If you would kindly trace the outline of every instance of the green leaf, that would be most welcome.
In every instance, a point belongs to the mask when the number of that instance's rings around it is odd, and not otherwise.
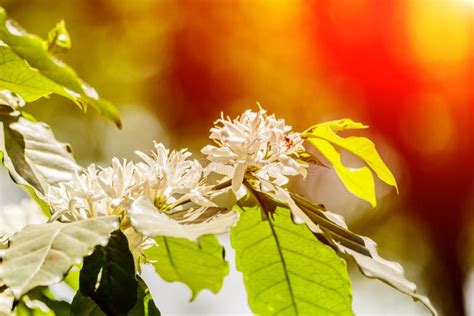
[[[358,197],[367,201],[374,207],[376,206],[376,199],[374,178],[368,167],[356,168],[350,168],[343,165],[340,154],[328,141],[316,138],[309,138],[308,141],[332,164],[338,176],[344,184],[348,191]]]
[[[322,232],[321,238],[323,238],[339,252],[344,255],[353,258],[361,271],[366,277],[378,279],[407,295],[411,296],[415,300],[420,301],[434,315],[438,314],[428,298],[417,293],[417,288],[415,284],[405,278],[403,269],[399,263],[386,260],[379,255],[377,249],[377,244],[371,239],[367,237],[358,235],[352,232],[348,229],[342,216],[336,216],[320,205],[316,205],[304,198],[296,194],[292,194],[292,197],[298,206],[311,220],[318,225],[320,233]]]
[[[105,116],[113,121],[117,126],[121,127],[120,114],[113,104],[99,97],[96,91],[78,77],[74,70],[48,52],[48,44],[39,37],[28,33],[13,21],[7,18],[6,11],[0,7],[0,59],[0,89],[6,89],[19,94],[25,101],[29,102],[53,93],[69,98],[83,109],[89,104],[95,107]],[[65,29],[55,29],[64,39]],[[67,42],[59,44],[67,47]],[[58,45],[58,41],[53,42]]]
[[[198,243],[183,238],[165,237],[155,237],[154,239],[157,245],[145,251],[146,256],[153,264],[157,272],[164,280],[169,282],[178,281],[184,283],[191,289],[192,293],[191,302],[195,299],[200,291],[204,289],[208,289],[217,294],[222,287],[224,277],[229,273],[229,267],[224,257],[224,248],[220,245],[216,236],[212,235],[206,235],[199,238]]]
[[[57,316],[68,316],[70,311],[70,305],[68,302],[62,301],[57,300],[49,289],[48,287],[38,287],[28,293],[27,298],[34,301],[40,302],[46,306],[51,312],[49,314]],[[23,299],[25,302],[26,296]]]
[[[245,201],[239,203],[241,215],[237,225],[231,230],[231,238],[232,244],[236,251],[236,259],[237,269],[243,273],[249,304],[255,314],[268,315],[353,315],[351,304],[352,300],[350,280],[346,268],[345,262],[328,246],[320,242],[305,225],[296,225],[291,218],[290,211],[286,208],[280,207],[271,200],[261,193],[255,192],[255,199]]]
[[[3,260],[0,265],[0,278],[13,292],[17,299],[21,298],[25,293],[38,286],[45,286],[60,282],[73,265],[82,262],[83,258],[91,253],[96,245],[107,243],[111,232],[118,228],[119,222],[116,216],[98,217],[70,223],[63,223],[57,222],[33,225],[29,225],[11,238],[9,248],[3,251]]]
[[[0,129],[0,152],[3,152],[3,162],[9,171],[13,179],[20,185],[28,185],[34,188],[36,194],[43,195],[48,191],[48,187],[63,182],[71,181],[73,173],[83,169],[75,162],[69,146],[56,140],[50,128],[45,123],[40,123],[32,122],[22,117],[14,117],[4,114],[0,114],[0,122],[3,126],[3,134]],[[0,105],[0,110],[5,107]]]
[[[51,213],[49,204],[42,199],[39,195],[40,195],[32,186],[28,185],[23,185],[19,184],[23,189],[30,197],[39,207],[41,210],[42,214],[49,218],[51,217]],[[0,163],[2,162],[2,158],[0,156]]]
[[[56,25],[48,34],[47,50],[51,53],[62,53],[68,51],[71,47],[71,40],[64,21],[62,20],[56,24]]]
[[[0,89],[5,89],[19,94],[25,101],[30,102],[34,101],[42,97],[48,96],[49,94],[54,93],[67,97],[69,94],[60,85],[56,84],[42,75],[40,72],[36,71],[32,68],[9,47],[0,45]],[[2,36],[0,32],[0,38]]]
[[[47,287],[38,287],[28,293],[29,294],[22,297],[22,298],[16,305],[13,313],[9,312],[10,313],[5,312],[5,315],[28,316],[68,316],[70,313],[70,304],[64,301],[57,301]],[[0,315],[4,315],[1,309],[0,310]]]
[[[150,292],[147,286],[143,280],[137,275],[138,284],[139,284],[137,291],[137,300],[136,304],[132,310],[128,314],[128,316],[160,316],[161,314],[154,302]]]
[[[76,266],[69,271],[67,275],[64,279],[63,281],[75,292],[77,292],[79,289],[79,284],[80,268]]]
[[[17,304],[17,305],[14,310],[14,314],[12,315],[21,316],[54,316],[55,314],[53,311],[49,310],[44,310],[43,308],[37,307],[33,305],[29,305],[23,301],[22,301]]]
[[[126,315],[133,307],[136,303],[137,299],[137,290],[138,284],[135,278],[135,269],[133,257],[130,251],[127,239],[122,232],[119,230],[112,233],[109,243],[105,246],[97,246],[93,254],[85,258],[83,266],[80,275],[80,291],[82,295],[90,297],[105,313],[113,315]]]
[[[71,305],[70,316],[104,316],[106,315],[94,301],[90,297],[83,295],[79,290],[74,297],[73,301]]]

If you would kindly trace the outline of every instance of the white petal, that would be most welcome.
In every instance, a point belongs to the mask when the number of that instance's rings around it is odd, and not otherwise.
[[[200,236],[208,234],[218,234],[226,232],[235,224],[238,218],[238,213],[233,211],[228,212],[223,214],[219,214],[201,223],[191,223],[179,222],[169,217],[165,214],[156,209],[156,208],[150,200],[144,198],[140,198],[134,202],[128,211],[132,224],[137,230],[150,237],[160,236],[164,236],[182,238],[186,238],[195,242]],[[195,210],[199,212],[203,210]]]
[[[207,175],[208,174],[212,172],[222,175],[229,176],[233,176],[235,168],[233,166],[224,164],[222,163],[212,162],[207,166],[206,171]]]
[[[211,207],[217,207],[217,205],[215,203],[208,199],[199,192],[191,192],[191,194],[190,198],[192,202],[200,206]]]
[[[235,167],[234,174],[232,181],[232,189],[234,193],[237,193],[242,185],[244,179],[246,168],[246,162],[241,161],[240,163],[239,161]]]

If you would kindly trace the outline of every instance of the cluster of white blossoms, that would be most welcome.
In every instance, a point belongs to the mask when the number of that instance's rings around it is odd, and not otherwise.
[[[245,175],[258,182],[264,192],[274,193],[288,182],[288,176],[306,175],[307,165],[297,158],[304,149],[303,141],[299,133],[291,132],[291,127],[286,125],[284,120],[278,119],[262,110],[255,112],[248,110],[234,120],[221,118],[211,130],[210,138],[217,144],[205,146],[202,151],[210,162],[206,169],[196,160],[190,159],[191,153],[186,150],[172,151],[155,142],[155,150],[148,154],[137,152],[142,161],[137,163],[124,161],[114,158],[110,167],[98,167],[92,164],[82,173],[75,173],[72,180],[50,188],[47,198],[54,211],[53,219],[72,221],[98,216],[120,214],[131,209],[133,203],[143,205],[145,199],[145,204],[162,212],[171,214],[185,204],[191,205],[187,210],[201,213],[207,208],[218,206],[211,201],[215,193],[222,192],[223,188],[217,189],[208,183],[207,177],[211,172],[220,175],[219,184],[229,181],[236,196],[240,198],[246,191],[243,185]]]
[[[250,173],[259,180],[264,191],[271,191],[274,185],[283,186],[288,182],[288,176],[302,175],[306,176],[307,164],[297,160],[299,152],[304,152],[303,141],[299,133],[291,132],[291,127],[285,124],[284,119],[278,119],[273,115],[267,115],[265,109],[255,112],[248,110],[234,120],[222,117],[216,121],[216,126],[212,128],[210,138],[217,144],[205,146],[201,152],[206,155],[210,161],[208,170],[221,174],[228,178],[232,179],[232,188],[235,193],[242,191],[242,184],[246,173]]]
[[[124,161],[114,158],[110,167],[96,167],[93,163],[81,174],[75,172],[72,181],[61,183],[57,186],[51,187],[47,195],[47,199],[54,211],[53,219],[60,218],[67,221],[73,221],[98,216],[120,214],[139,198],[145,198],[151,201],[157,208],[165,211],[173,208],[173,205],[177,205],[188,200],[200,206],[214,206],[206,195],[210,187],[205,185],[203,168],[198,161],[188,159],[191,155],[187,150],[171,151],[165,148],[163,144],[155,143],[155,150],[149,155],[139,152],[135,152],[143,161],[138,163]]]

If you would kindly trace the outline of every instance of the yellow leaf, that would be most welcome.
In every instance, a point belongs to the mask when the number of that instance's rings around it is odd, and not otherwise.
[[[307,131],[313,131],[321,127],[328,127],[333,131],[337,133],[337,132],[346,130],[357,129],[365,129],[369,127],[361,123],[352,121],[351,119],[341,119],[339,120],[329,121],[315,125],[309,128]]]
[[[365,200],[375,207],[376,203],[375,186],[373,176],[369,168],[365,167],[359,168],[349,168],[343,165],[340,154],[329,141],[317,138],[308,138],[308,141],[320,151],[333,166],[337,174],[349,192],[360,198]]]
[[[365,137],[357,137],[353,136],[345,138],[338,136],[335,132],[347,129],[354,129],[363,128],[361,123],[356,123],[350,120],[346,119],[326,123],[315,126],[309,137],[316,137],[325,140],[350,152],[363,160],[376,174],[382,181],[396,188],[398,193],[397,183],[395,178],[378,153],[373,142]],[[345,124],[336,124],[339,122],[343,122]]]

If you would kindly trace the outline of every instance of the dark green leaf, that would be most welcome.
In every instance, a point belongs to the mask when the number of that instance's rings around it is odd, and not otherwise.
[[[240,203],[241,216],[237,224],[231,231],[232,244],[236,251],[236,259],[237,269],[243,273],[250,306],[254,313],[264,315],[353,315],[351,305],[351,286],[345,263],[330,247],[320,242],[305,225],[298,225],[293,223],[289,210],[273,203],[271,199],[261,200],[260,197]]]
[[[224,248],[220,245],[216,236],[212,235],[206,235],[199,238],[198,243],[196,243],[184,238],[164,237],[158,237],[154,238],[157,245],[145,251],[145,254],[148,260],[152,261],[156,271],[163,279],[169,282],[177,281],[182,282],[189,286],[192,292],[191,301],[195,299],[199,292],[204,289],[208,289],[215,293],[219,292],[222,286],[224,277],[228,274],[229,270],[228,264],[224,258]]]
[[[97,246],[93,254],[85,258],[83,266],[80,275],[80,291],[82,295],[90,297],[102,310],[108,314],[120,316],[125,315],[132,309],[136,302],[137,298],[137,290],[138,284],[135,278],[135,269],[133,256],[130,252],[127,239],[121,231],[115,231],[111,236],[110,240],[107,246]]]
[[[71,305],[70,316],[104,316],[106,315],[94,301],[89,297],[83,295],[79,290],[75,296]]]
[[[145,282],[138,276],[137,277],[138,284],[137,291],[137,300],[135,306],[128,312],[127,316],[161,316],[160,312],[156,306]],[[92,299],[88,297],[83,295],[79,290],[75,296],[71,306],[71,316],[99,316],[106,315],[100,308]]]
[[[147,286],[143,280],[137,275],[138,284],[139,284],[137,292],[137,300],[136,304],[132,310],[128,314],[128,316],[160,316],[161,314],[154,302],[150,292]]]

